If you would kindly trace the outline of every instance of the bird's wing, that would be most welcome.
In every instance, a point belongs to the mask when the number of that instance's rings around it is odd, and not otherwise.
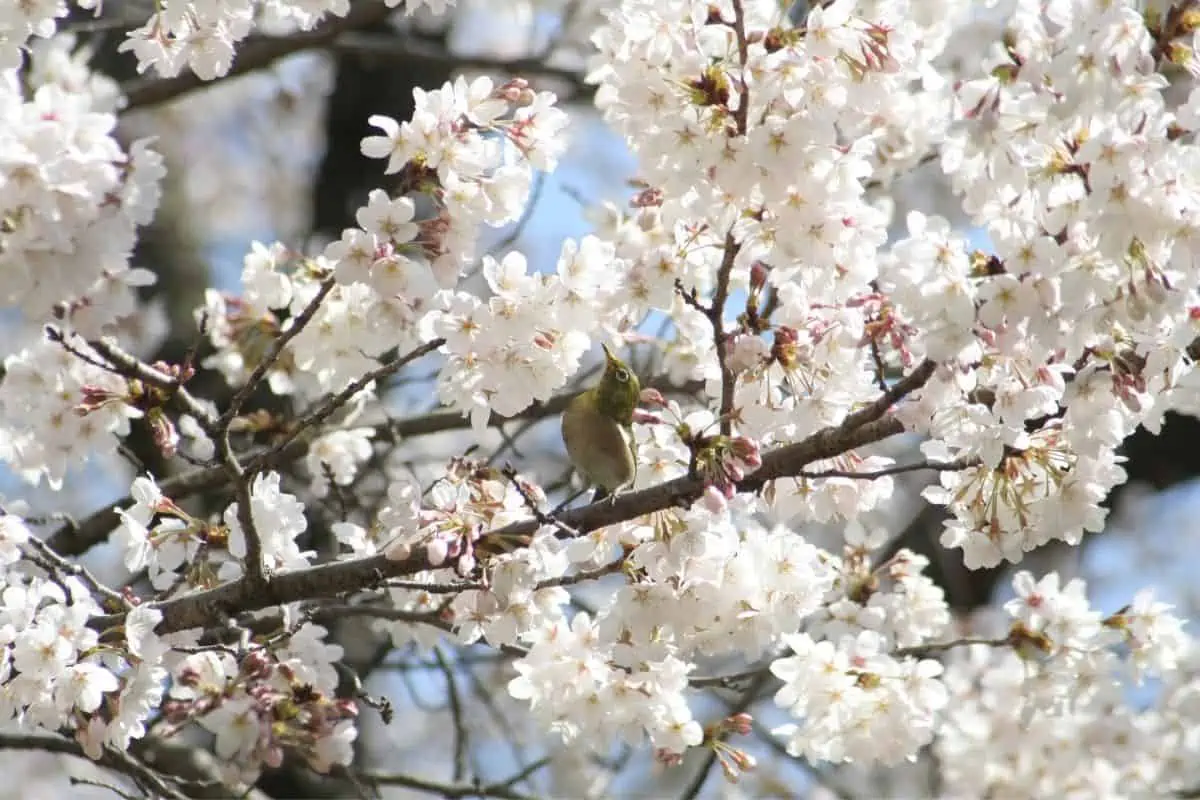
[[[590,409],[584,409],[562,416],[562,433],[568,454],[576,467],[591,484],[613,491],[628,486],[634,479],[636,472],[636,463],[631,447],[632,431],[621,426],[617,422]]]

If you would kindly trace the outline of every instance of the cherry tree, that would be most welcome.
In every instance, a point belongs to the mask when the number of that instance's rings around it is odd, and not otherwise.
[[[1188,796],[1200,791],[1200,652],[1177,613],[1147,588],[1104,608],[1083,580],[1027,555],[1079,546],[1106,526],[1105,498],[1127,479],[1118,448],[1139,427],[1158,433],[1167,414],[1200,412],[1200,170],[1196,0],[833,0],[793,6],[773,0],[543,0],[518,4],[530,23],[554,15],[557,33],[496,56],[452,59],[450,80],[416,89],[408,117],[370,114],[359,147],[376,172],[351,220],[332,236],[238,243],[243,263],[236,291],[209,290],[171,334],[189,345],[164,356],[149,287],[169,274],[140,261],[139,238],[162,213],[171,172],[201,168],[174,158],[169,126],[139,139],[135,113],[304,53],[372,48],[366,29],[417,32],[456,11],[447,0],[176,0],[120,5],[118,23],[94,0],[37,0],[0,5],[0,273],[10,332],[0,391],[0,455],[13,486],[0,518],[0,748],[64,757],[40,779],[140,797],[268,796],[263,777],[286,767],[360,797],[405,791],[450,797],[770,795],[1003,797]],[[599,344],[624,352],[645,385],[636,419],[638,482],[614,498],[588,503],[563,457],[555,420],[573,394],[592,383]],[[542,185],[566,154],[584,99],[637,158],[637,177],[621,203],[590,208],[591,233],[562,242],[554,263],[541,269],[518,244]],[[962,614],[895,522],[914,491],[946,513],[936,549],[973,569],[1012,568],[996,605]],[[119,31],[118,51],[140,74],[120,82],[96,66],[98,29]],[[121,476],[125,498],[80,509],[89,470]],[[575,91],[573,106],[545,86]]]

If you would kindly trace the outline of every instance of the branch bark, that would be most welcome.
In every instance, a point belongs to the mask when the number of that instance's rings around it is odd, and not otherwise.
[[[300,51],[326,47],[345,32],[368,27],[387,18],[394,10],[387,7],[383,0],[366,0],[353,5],[344,17],[330,19],[310,31],[301,31],[285,37],[254,37],[239,49],[229,73],[217,81],[205,81],[189,71],[173,78],[157,79],[139,79],[123,85],[122,90],[127,99],[126,110],[161,104],[197,90],[218,85],[221,81],[268,67],[277,61]]]
[[[131,505],[133,498],[127,495],[108,507],[95,512],[79,522],[63,524],[46,539],[46,543],[61,556],[78,556],[105,540],[121,521],[111,508]],[[448,411],[417,415],[403,419],[381,422],[375,427],[386,428],[397,440],[470,428],[470,419],[458,412]],[[162,493],[177,501],[229,484],[229,477],[223,464],[191,470],[159,482]],[[241,460],[258,471],[290,462],[303,456],[307,452],[308,442],[296,440],[280,448],[268,448],[247,455]],[[493,428],[512,422],[542,419],[560,414],[574,396],[572,392],[535,405],[511,417],[492,416],[488,424]],[[703,388],[702,382],[692,382],[680,387],[664,381],[652,381],[649,385],[666,393],[694,394]]]
[[[276,575],[264,583],[240,580],[198,593],[153,604],[164,616],[156,631],[160,634],[209,626],[236,614],[299,601],[334,596],[373,587],[390,578],[403,577],[431,568],[423,549],[418,547],[408,559],[394,561],[379,555],[321,565]],[[905,430],[899,420],[884,415],[898,400],[927,383],[937,366],[927,360],[868,406],[847,416],[842,424],[820,430],[804,440],[766,452],[759,469],[736,484],[739,492],[757,492],[771,480],[799,475],[807,465],[898,434]],[[625,494],[558,515],[558,519],[567,527],[581,534],[695,500],[704,492],[704,481],[686,476],[641,491]],[[541,523],[532,519],[487,532],[479,543],[491,537],[502,541],[533,534]],[[124,613],[93,618],[91,626],[102,630],[122,623]]]

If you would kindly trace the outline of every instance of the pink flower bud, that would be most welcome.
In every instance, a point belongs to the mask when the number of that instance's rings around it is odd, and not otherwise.
[[[648,387],[642,389],[639,396],[639,404],[651,408],[666,408],[667,402],[659,390]]]
[[[751,732],[752,728],[753,717],[749,714],[744,712],[732,716],[726,719],[725,722],[729,730],[741,735],[747,735]]]
[[[398,537],[385,546],[383,553],[386,559],[394,561],[403,561],[409,559],[412,554],[412,548],[410,544],[402,538]]]
[[[761,290],[766,284],[769,272],[769,268],[763,261],[755,261],[752,265],[750,271],[750,288],[755,291]]]
[[[445,562],[449,552],[450,543],[443,537],[439,536],[435,536],[426,544],[426,558],[431,566],[440,566]]]
[[[716,514],[723,513],[727,507],[727,499],[726,495],[711,484],[706,486],[702,495],[699,501],[702,507],[711,513]]]
[[[636,408],[633,414],[633,421],[639,424],[654,425],[666,424],[662,417]]]
[[[273,745],[267,749],[264,758],[264,764],[269,767],[273,768],[277,768],[282,765],[284,758],[283,748],[278,745]]]

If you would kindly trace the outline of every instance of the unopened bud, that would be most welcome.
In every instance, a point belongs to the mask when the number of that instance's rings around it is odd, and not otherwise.
[[[244,674],[250,677],[265,677],[270,672],[270,661],[262,650],[254,650],[246,655],[242,662],[241,667]]]
[[[750,714],[742,712],[729,717],[725,720],[725,724],[728,729],[733,732],[742,735],[748,735],[752,729],[753,718]]]
[[[769,268],[763,261],[755,261],[752,265],[750,271],[750,288],[755,291],[761,290],[766,284],[769,272]]]
[[[721,514],[727,509],[728,499],[722,491],[710,483],[705,488],[703,493],[700,499],[700,503],[703,508],[713,514]]]
[[[522,78],[514,78],[497,88],[493,93],[494,96],[512,103],[519,103],[523,93],[530,91],[528,81]]]
[[[642,389],[639,395],[639,405],[650,408],[666,408],[667,402],[659,390],[648,387]]]

